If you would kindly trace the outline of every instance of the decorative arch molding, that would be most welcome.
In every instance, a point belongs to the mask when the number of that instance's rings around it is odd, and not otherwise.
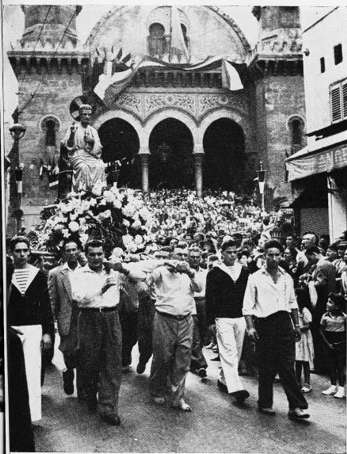
[[[171,118],[175,119],[185,124],[190,131],[192,135],[193,141],[193,147],[197,141],[198,133],[198,129],[196,124],[192,117],[186,113],[178,109],[164,109],[159,112],[157,111],[151,115],[151,116],[146,122],[144,128],[143,137],[145,146],[149,148],[149,141],[150,135],[154,128],[162,121]]]
[[[305,119],[302,115],[298,114],[294,114],[289,116],[286,122],[286,127],[289,132],[291,124],[294,120],[299,120],[301,123],[303,127],[304,130],[306,126],[306,122]]]
[[[208,113],[202,120],[198,129],[198,135],[199,143],[203,142],[204,135],[208,127],[214,122],[220,119],[225,118],[232,120],[236,123],[243,129],[244,136],[247,129],[247,125],[245,121],[244,115],[236,110],[232,109],[217,109],[213,111]]]
[[[47,128],[47,123],[48,121],[52,121],[54,123],[56,132],[58,132],[61,128],[61,122],[59,118],[55,115],[53,114],[50,114],[46,115],[39,120],[39,128],[42,132],[46,132]]]
[[[143,128],[142,124],[136,116],[128,112],[121,110],[112,110],[106,112],[102,114],[94,121],[93,126],[98,130],[101,126],[101,125],[110,120],[115,119],[121,119],[129,123],[135,130],[138,136],[140,143],[140,149],[142,144]]]

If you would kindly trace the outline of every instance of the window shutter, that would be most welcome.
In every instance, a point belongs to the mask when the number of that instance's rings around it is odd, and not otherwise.
[[[342,86],[342,91],[343,109],[343,118],[347,118],[347,82],[345,82]]]
[[[341,107],[341,103],[340,86],[337,86],[331,90],[331,112],[332,122],[335,122],[341,120],[342,116]]]

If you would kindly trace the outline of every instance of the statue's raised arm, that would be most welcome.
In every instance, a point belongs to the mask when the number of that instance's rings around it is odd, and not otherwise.
[[[96,183],[106,183],[105,168],[105,163],[101,160],[102,147],[97,130],[90,125],[90,121],[92,110],[91,106],[87,104],[82,104],[79,109],[80,117],[80,122],[73,122],[68,129],[62,142],[68,151],[73,169],[73,190],[76,192],[80,190],[91,190]]]

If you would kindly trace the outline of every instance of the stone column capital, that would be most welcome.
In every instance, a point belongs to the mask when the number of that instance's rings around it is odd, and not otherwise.
[[[139,156],[147,156],[145,155],[149,156],[151,154],[148,147],[142,146],[144,147],[140,147],[139,152],[138,151]]]

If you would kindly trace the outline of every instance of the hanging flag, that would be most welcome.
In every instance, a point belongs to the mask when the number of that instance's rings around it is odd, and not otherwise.
[[[243,89],[243,85],[242,83],[238,72],[230,62],[224,59],[223,58],[222,67],[222,84],[223,88],[226,88],[232,91],[235,91]]]
[[[171,6],[171,33],[170,52],[170,56],[176,55],[180,61],[182,56],[185,57],[186,61],[189,61],[189,53],[184,39],[183,32],[179,17],[179,12],[177,7]],[[171,57],[170,61],[173,59]]]
[[[177,68],[177,65],[171,62],[167,62],[151,57],[146,56],[142,58],[138,57],[134,62],[130,68],[123,71],[115,72],[112,75],[100,74],[99,80],[94,89],[94,91],[99,98],[105,101],[105,96],[115,97],[130,84],[137,71],[142,68],[163,68],[168,70]],[[213,57],[207,57],[202,61],[195,64],[190,64],[180,65],[179,70],[188,72],[200,70],[205,70],[222,66],[222,86],[232,91],[243,89],[243,85],[239,76],[238,70],[234,67],[232,63],[221,56],[215,56]]]

